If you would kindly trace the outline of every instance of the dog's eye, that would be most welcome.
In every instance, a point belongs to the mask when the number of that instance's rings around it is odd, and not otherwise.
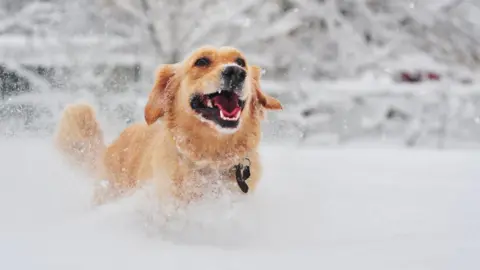
[[[204,57],[197,59],[194,65],[198,67],[204,67],[210,65],[211,62],[210,59],[206,58],[207,57]]]
[[[240,66],[243,67],[247,66],[246,65],[245,60],[241,58],[237,58],[235,62]]]

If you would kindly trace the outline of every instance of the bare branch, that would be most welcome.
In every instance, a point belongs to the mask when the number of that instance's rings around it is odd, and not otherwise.
[[[150,14],[151,8],[148,2],[148,0],[141,0],[141,4],[142,8],[144,14],[148,19],[147,27],[151,41],[155,49],[157,57],[163,54],[164,53],[159,37],[158,37],[156,28],[153,22],[150,18]]]
[[[457,0],[453,1],[453,2],[446,5],[441,8],[445,13],[449,13],[452,10],[461,5],[464,1],[465,0]]]

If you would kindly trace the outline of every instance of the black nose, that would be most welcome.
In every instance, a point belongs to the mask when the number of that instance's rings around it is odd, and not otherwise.
[[[226,66],[222,72],[222,76],[224,81],[224,90],[234,90],[240,88],[243,84],[244,81],[246,77],[246,71],[242,68],[238,66]]]

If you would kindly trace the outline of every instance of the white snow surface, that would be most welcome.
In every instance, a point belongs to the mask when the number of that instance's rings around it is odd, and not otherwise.
[[[480,153],[473,151],[447,151],[359,148],[354,149],[296,148],[289,146],[263,144],[261,151],[265,167],[263,179],[256,193],[248,197],[237,198],[229,197],[204,202],[168,218],[158,211],[147,187],[122,200],[96,208],[90,205],[91,181],[66,165],[54,150],[49,139],[16,139],[0,140],[0,269],[50,269],[211,269],[369,269],[480,269],[480,180]]]

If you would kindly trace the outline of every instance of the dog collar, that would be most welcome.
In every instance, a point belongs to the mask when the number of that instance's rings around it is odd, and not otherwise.
[[[250,176],[250,166],[251,162],[247,156],[244,160],[248,162],[248,165],[243,165],[245,164],[240,163],[234,166],[236,178],[237,183],[242,192],[247,193],[248,193],[249,188],[247,183],[246,182]]]
[[[249,189],[249,185],[245,182],[251,177],[250,168],[251,162],[249,158],[245,156],[244,160],[248,163],[246,164],[240,163],[234,166],[233,168],[235,171],[235,175],[237,183],[239,187],[243,193],[248,193]],[[186,156],[178,145],[177,143],[176,146],[178,152],[182,158],[183,159],[191,162]],[[200,165],[197,163],[192,163],[198,165]]]

